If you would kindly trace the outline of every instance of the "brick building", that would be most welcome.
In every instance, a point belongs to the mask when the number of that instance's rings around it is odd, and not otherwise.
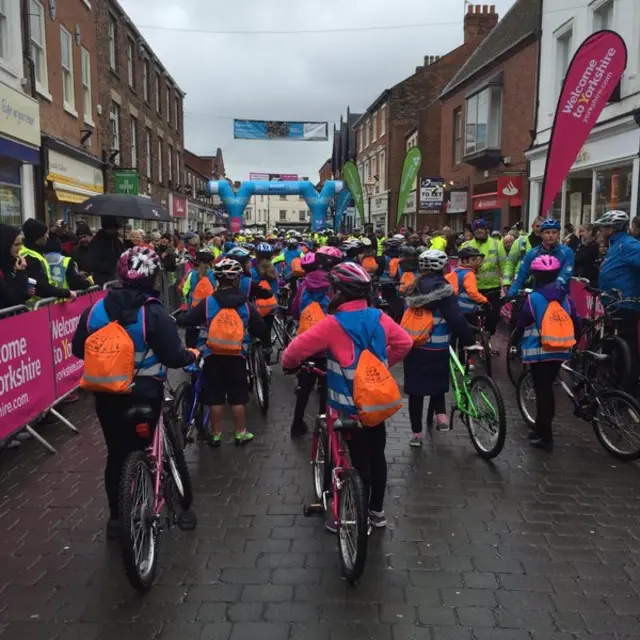
[[[415,73],[381,94],[367,109],[355,125],[357,144],[358,165],[365,190],[365,201],[371,199],[371,210],[365,216],[378,226],[387,229],[403,225],[396,223],[398,189],[409,133],[419,124],[421,112],[429,105],[436,102],[441,91],[496,24],[498,19],[494,6],[471,6],[464,20],[464,43],[444,56],[425,56],[423,65],[417,67]],[[425,124],[424,131],[418,128],[418,143],[425,157],[429,154],[427,150],[435,148],[427,135],[429,127]]]
[[[328,180],[331,180],[333,176],[332,163],[332,159],[330,158],[324,162],[319,171],[319,181],[321,184]]]
[[[446,222],[455,229],[461,229],[464,221],[484,216],[496,230],[524,219],[523,203],[527,202],[527,163],[524,152],[531,146],[532,131],[535,127],[536,76],[542,0],[518,0],[444,89],[440,97],[442,102],[440,159],[442,175],[450,188]]]
[[[217,172],[221,167],[224,172],[224,162],[222,158],[222,152],[219,148],[215,156],[200,157],[185,149],[184,154],[184,174],[182,178],[182,184],[178,190],[183,195],[174,197],[183,198],[185,205],[186,221],[180,225],[183,230],[189,229],[196,231],[203,231],[223,224],[221,202],[219,196],[207,196],[205,188],[209,180],[223,177]]]
[[[96,27],[99,36],[97,41],[98,93],[101,111],[98,123],[101,156],[106,165],[105,178],[107,191],[121,191],[121,177],[126,170],[131,174],[133,185],[137,182],[139,194],[146,196],[163,205],[171,212],[183,210],[177,191],[183,180],[183,102],[184,94],[116,0],[103,0],[94,4]],[[156,222],[149,222],[145,226],[157,226]]]

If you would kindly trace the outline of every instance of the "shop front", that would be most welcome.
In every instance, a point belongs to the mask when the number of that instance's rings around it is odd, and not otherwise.
[[[26,218],[36,218],[35,181],[34,173],[40,164],[40,126],[39,103],[23,93],[12,88],[4,83],[0,83],[0,108],[1,112],[0,123],[0,222],[20,227]]]
[[[466,221],[466,216],[468,204],[468,192],[465,190],[450,190],[448,196],[448,201],[446,202],[447,222],[452,231],[462,232]]]
[[[206,213],[204,207],[196,205],[196,204],[189,202],[187,209],[187,222],[188,230],[195,232],[204,232],[206,221]]]
[[[187,220],[188,210],[188,202],[186,197],[175,194],[171,194],[171,203],[170,214],[174,222],[174,229],[183,233],[187,231],[188,224]]]
[[[100,221],[98,216],[92,216],[84,214],[71,214],[71,208],[73,204],[81,203],[93,196],[104,193],[103,164],[99,159],[54,138],[47,136],[43,136],[47,171],[45,185],[46,216],[48,224],[53,224],[57,219],[64,219],[73,231],[80,221],[86,222],[94,231],[100,228]]]
[[[388,227],[389,193],[373,196],[370,198],[365,198],[365,219],[373,225],[375,230],[383,230],[386,234]]]
[[[638,188],[640,168],[638,153],[640,146],[640,130],[631,118],[599,126],[592,134],[581,150],[552,206],[550,213],[564,225],[569,222],[576,228],[585,223],[592,222],[608,210],[616,209],[625,211],[632,218],[638,215]],[[547,146],[530,152],[530,194],[529,223],[539,212]]]
[[[497,191],[483,193],[477,193],[472,196],[473,220],[483,218],[488,222],[492,230],[501,229],[501,220],[502,212],[501,201]]]

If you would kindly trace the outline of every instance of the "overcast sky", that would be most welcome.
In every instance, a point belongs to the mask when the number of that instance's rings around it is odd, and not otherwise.
[[[222,148],[228,176],[236,180],[247,179],[249,172],[296,173],[317,182],[320,165],[331,155],[330,143],[306,142],[240,141],[233,139],[233,118],[268,120],[329,121],[330,130],[350,105],[352,112],[361,112],[384,90],[412,74],[426,55],[443,55],[463,42],[464,0],[325,0],[321,3],[314,0],[163,0],[119,0],[186,96],[185,103],[185,146],[194,153],[206,155]],[[281,35],[199,33],[203,31],[291,31],[374,27],[425,23],[433,26],[353,32]],[[516,0],[494,0],[501,17]]]

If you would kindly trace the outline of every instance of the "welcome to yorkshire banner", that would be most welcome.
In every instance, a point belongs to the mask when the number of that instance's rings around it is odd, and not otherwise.
[[[627,62],[627,49],[624,41],[620,35],[613,31],[603,30],[593,34],[586,39],[575,53],[567,71],[558,102],[551,134],[543,181],[540,214],[544,216],[550,212],[553,202],[578,155],[611,95],[622,76]]]
[[[313,141],[328,141],[328,122],[300,122],[278,121],[242,120],[234,119],[234,139],[263,140]]]

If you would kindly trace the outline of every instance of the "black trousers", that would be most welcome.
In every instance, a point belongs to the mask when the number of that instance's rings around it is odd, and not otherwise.
[[[298,374],[298,385],[296,401],[293,420],[294,424],[298,424],[303,421],[305,412],[309,398],[317,381],[319,384],[319,389],[320,393],[319,402],[320,413],[325,413],[327,401],[327,385],[326,376],[319,376],[312,372],[302,372]],[[316,368],[326,372],[327,368],[327,358],[312,358]]]
[[[365,485],[365,495],[369,495],[369,509],[378,512],[382,512],[387,479],[387,464],[385,455],[386,439],[386,428],[384,423],[374,427],[365,427],[350,434],[348,442],[348,446],[352,464],[361,476]]]
[[[495,334],[500,316],[500,312],[501,288],[496,288],[494,289],[489,289],[480,291],[488,300],[491,305],[491,310],[488,312],[486,320],[486,329],[492,337]]]
[[[153,410],[152,428],[156,426],[160,415],[162,404],[162,393],[156,398],[144,398],[133,395],[120,395],[95,393],[95,405],[96,413],[102,429],[107,449],[107,459],[104,474],[104,480],[111,519],[119,519],[118,502],[120,482],[124,461],[131,452],[144,449],[150,442],[150,438],[142,438],[136,433],[136,424],[126,423],[124,416],[127,410],[134,406],[147,403]]]
[[[265,333],[262,338],[262,342],[263,346],[266,364],[269,365],[271,364],[272,354],[272,329],[274,321],[274,314],[272,313],[263,317],[266,329]]]
[[[413,433],[422,433],[423,429],[423,420],[424,402],[425,396],[409,395],[409,412],[411,427]],[[427,422],[432,422],[434,414],[446,414],[446,409],[445,394],[439,394],[430,397],[427,419]]]
[[[625,340],[630,348],[631,362],[631,375],[629,383],[625,390],[631,393],[635,390],[640,372],[640,362],[638,340],[638,323],[640,320],[640,313],[630,310],[617,310],[615,315],[621,319],[618,325],[619,336]]]
[[[200,331],[200,329],[196,327],[186,327],[185,330],[185,344],[187,348],[196,348]]]
[[[558,361],[545,361],[543,362],[531,363],[530,367],[536,396],[536,407],[537,415],[534,429],[537,435],[546,441],[552,441],[552,424],[555,414],[555,397],[553,385],[561,367],[562,362]]]

